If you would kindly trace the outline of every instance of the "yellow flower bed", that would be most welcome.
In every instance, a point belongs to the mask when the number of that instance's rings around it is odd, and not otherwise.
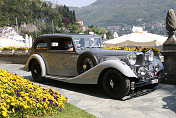
[[[67,99],[61,95],[56,91],[52,89],[46,89],[41,86],[37,85],[22,77],[18,75],[0,69],[0,117],[21,117],[36,116],[53,115],[57,113],[58,111],[62,111],[62,108],[64,108],[64,103],[65,103]]]
[[[10,46],[6,47],[0,48],[0,50],[29,50],[31,48],[27,47],[15,47]]]
[[[136,48],[132,48],[122,47],[124,46],[118,47],[119,46],[115,47],[111,47],[107,48],[109,47],[104,47],[104,49],[119,50],[123,50],[132,51],[137,51],[137,49]]]
[[[159,53],[161,51],[159,49],[151,47],[135,48],[131,48],[123,47],[124,46],[118,47],[119,46],[115,47],[111,47],[107,48],[109,47],[104,47],[104,49],[118,50],[122,50],[133,51],[140,51],[144,53],[145,53],[149,50],[151,49],[151,51],[152,49],[155,55]]]

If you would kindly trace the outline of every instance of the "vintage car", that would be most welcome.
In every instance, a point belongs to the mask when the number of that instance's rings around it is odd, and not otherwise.
[[[81,34],[77,35],[69,34],[46,34],[40,36],[34,40],[33,45],[31,49],[30,56],[26,63],[24,69],[31,72],[34,80],[39,82],[44,80],[44,78],[48,78],[62,81],[66,82],[84,84],[99,84],[107,95],[111,97],[111,98],[120,99],[127,95],[130,91],[135,89],[137,87],[146,86],[155,87],[163,77],[163,65],[160,60],[159,56],[154,56],[153,50],[150,50],[144,54],[144,53],[137,51],[113,50],[105,50],[101,37],[94,35],[87,35]]]

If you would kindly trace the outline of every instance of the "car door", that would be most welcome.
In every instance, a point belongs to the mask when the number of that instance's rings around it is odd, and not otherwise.
[[[78,75],[77,70],[77,61],[78,55],[75,51],[74,47],[73,46],[73,50],[71,50],[71,51],[65,48],[64,45],[65,41],[71,41],[72,43],[72,39],[67,37],[58,37],[56,38],[52,38],[48,39],[50,40],[49,46],[50,44],[50,50],[46,52],[48,53],[43,53],[43,55],[41,55],[45,58],[47,69],[47,73],[48,75],[63,76],[67,76],[72,77]]]

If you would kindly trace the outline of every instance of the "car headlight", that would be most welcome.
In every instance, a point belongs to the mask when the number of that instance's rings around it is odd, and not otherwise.
[[[158,71],[160,67],[158,63],[154,63],[153,66],[154,71]]]
[[[154,52],[151,50],[150,50],[146,52],[145,57],[146,60],[150,61],[150,62],[154,60]]]
[[[161,62],[164,62],[164,57],[159,51],[159,58]]]
[[[136,60],[137,56],[135,52],[131,53],[131,54],[127,56],[128,61],[130,64],[131,65],[135,65],[136,64]]]
[[[145,67],[140,67],[138,71],[139,74],[143,76],[146,75],[147,71]]]

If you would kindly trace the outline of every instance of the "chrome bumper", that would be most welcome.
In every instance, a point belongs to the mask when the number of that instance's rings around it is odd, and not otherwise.
[[[151,84],[155,84],[159,83],[159,79],[158,78],[154,78],[154,79],[147,80],[145,81],[141,81],[137,83],[133,82],[131,82],[131,90],[134,90],[135,88],[145,86]]]

